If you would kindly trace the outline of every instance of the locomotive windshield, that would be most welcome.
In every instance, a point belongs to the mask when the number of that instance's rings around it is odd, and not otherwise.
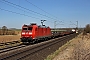
[[[27,28],[23,28],[23,30],[27,30]]]
[[[32,27],[28,27],[26,28],[26,27],[22,29],[24,30],[32,30]]]
[[[28,30],[32,30],[32,27],[28,27]]]

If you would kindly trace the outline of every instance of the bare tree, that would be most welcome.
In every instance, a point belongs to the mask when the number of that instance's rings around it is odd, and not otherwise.
[[[4,26],[2,28],[3,36],[7,30],[7,28],[8,27]]]
[[[85,33],[90,33],[90,24],[87,24],[84,30],[87,32]]]

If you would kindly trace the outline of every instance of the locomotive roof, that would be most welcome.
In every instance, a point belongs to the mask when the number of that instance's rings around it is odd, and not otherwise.
[[[24,24],[23,26],[25,27],[29,27],[35,25],[36,25],[40,28],[49,28],[49,26],[44,26],[46,25],[41,26],[43,25],[38,25],[35,23],[28,25]]]
[[[40,25],[37,27],[45,28],[49,28],[49,26],[42,25],[44,26]]]
[[[24,24],[23,26],[31,26],[36,25],[38,24],[34,23],[29,25]]]

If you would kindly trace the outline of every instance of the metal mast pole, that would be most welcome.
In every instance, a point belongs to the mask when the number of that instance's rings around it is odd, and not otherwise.
[[[54,21],[54,28],[56,31],[56,21]]]
[[[77,29],[78,27],[78,21],[76,21],[77,23]]]

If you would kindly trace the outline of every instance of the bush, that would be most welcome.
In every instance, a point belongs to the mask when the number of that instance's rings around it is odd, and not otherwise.
[[[89,25],[88,23],[84,29],[84,33],[90,33],[90,23]]]

